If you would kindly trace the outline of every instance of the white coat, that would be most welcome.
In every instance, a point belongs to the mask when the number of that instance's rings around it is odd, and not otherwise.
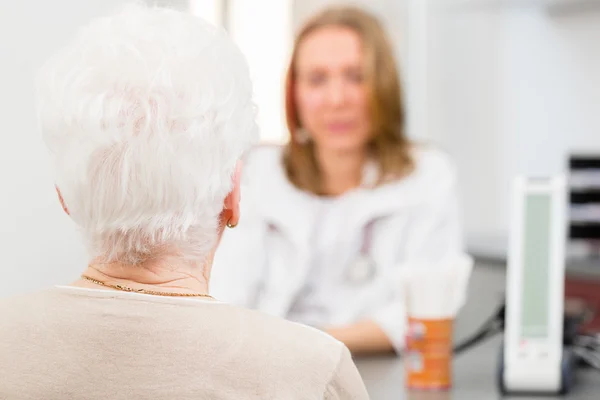
[[[399,268],[428,265],[462,254],[463,248],[457,203],[455,168],[447,156],[439,150],[423,147],[414,149],[415,171],[407,178],[375,188],[357,188],[336,199],[324,217],[322,212],[324,200],[317,196],[298,190],[286,178],[282,163],[282,149],[275,145],[255,148],[245,161],[242,185],[241,217],[238,227],[226,231],[215,256],[211,281],[211,293],[218,299],[286,318],[309,287],[323,294],[317,301],[322,301],[329,312],[322,324],[334,326],[370,319],[379,324],[397,349],[403,348],[405,329],[405,309],[395,277]],[[348,272],[361,253],[366,229],[371,229],[369,255],[374,265],[372,277],[361,282],[350,281]],[[314,273],[326,272],[314,280]]]

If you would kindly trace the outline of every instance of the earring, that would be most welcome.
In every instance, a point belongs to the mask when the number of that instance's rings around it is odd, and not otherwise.
[[[228,228],[232,229],[236,227],[237,225],[238,224],[233,224],[229,221],[231,220],[229,220],[226,225]]]
[[[306,130],[307,129],[305,129],[301,127],[297,127],[294,133],[294,139],[297,143],[302,145],[306,144],[311,140],[310,136]]]

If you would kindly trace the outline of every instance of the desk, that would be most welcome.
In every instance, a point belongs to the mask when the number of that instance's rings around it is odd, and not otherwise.
[[[359,358],[355,361],[373,400],[478,400],[499,399],[495,381],[498,358],[502,338],[498,336],[458,356],[454,362],[454,390],[449,394],[419,393],[407,395],[404,389],[404,375],[402,362],[399,358],[390,356],[370,358]],[[460,314],[456,324],[455,335],[460,340],[474,332],[484,320],[488,318],[502,299],[505,281],[504,269],[479,264],[474,270],[469,289],[469,300]],[[600,400],[600,373],[594,370],[580,370],[577,374],[578,382],[568,399],[579,400]],[[519,399],[531,400],[548,399],[548,397],[528,397]],[[517,397],[508,397],[513,400]]]

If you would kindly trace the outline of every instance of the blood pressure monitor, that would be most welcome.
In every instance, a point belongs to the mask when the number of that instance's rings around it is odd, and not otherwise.
[[[563,345],[564,294],[566,229],[567,221],[566,214],[567,196],[566,179],[562,177],[547,179],[529,179],[521,177],[514,181],[512,197],[508,261],[505,335],[499,369],[498,380],[500,391],[504,393],[567,393],[572,381],[573,368],[572,355]]]

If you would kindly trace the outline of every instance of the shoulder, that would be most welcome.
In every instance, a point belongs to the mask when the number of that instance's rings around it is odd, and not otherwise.
[[[422,145],[418,144],[413,147],[412,152],[415,168],[413,172],[414,178],[424,180],[439,185],[444,183],[453,184],[456,179],[456,167],[449,154],[439,148],[428,145]]]
[[[336,369],[333,374],[326,388],[324,395],[324,400],[339,400],[343,399],[368,400],[369,396],[361,376],[354,363],[351,355],[347,348],[344,348],[342,355]]]
[[[255,310],[251,310],[235,306],[227,306],[232,318],[241,319],[247,322],[250,327],[254,327],[261,332],[260,336],[269,339],[264,343],[270,346],[282,348],[286,348],[285,352],[291,352],[300,358],[305,357],[314,357],[323,361],[322,358],[330,358],[336,362],[340,358],[342,351],[345,346],[340,342],[329,335],[315,328],[296,323]]]
[[[267,367],[272,384],[283,385],[293,391],[305,393],[314,391],[316,398],[334,399],[351,398],[363,399],[364,385],[346,346],[329,335],[314,328],[288,321],[256,311],[232,306],[223,311],[233,325],[243,329],[220,329],[227,335],[231,335],[227,341],[242,343],[244,350],[239,356],[244,365],[252,369],[259,368],[264,371]],[[335,393],[345,393],[343,397],[336,397]]]
[[[413,145],[411,152],[414,164],[413,170],[407,175],[400,179],[390,181],[366,194],[377,200],[372,202],[374,204],[371,212],[378,213],[380,209],[396,209],[400,207],[428,204],[454,196],[456,191],[457,177],[455,165],[448,154],[442,150],[433,146]]]
[[[325,384],[337,368],[346,350],[345,345],[327,334],[317,329],[265,314],[259,311],[230,306],[225,312],[229,313],[231,318],[237,321],[244,321],[245,331],[240,333],[249,342],[247,348],[252,350],[247,354],[251,358],[258,354],[271,359],[269,363],[278,365],[282,368],[286,367],[293,360],[294,369],[299,369],[301,374],[318,375],[319,380],[325,379],[320,383]]]
[[[0,315],[6,316],[9,315],[18,315],[22,309],[32,309],[43,310],[45,305],[54,300],[56,296],[54,290],[50,289],[46,289],[29,293],[21,294],[0,299]]]
[[[19,336],[27,332],[35,330],[36,321],[46,320],[53,312],[57,312],[60,308],[56,306],[57,297],[52,289],[48,289],[40,291],[18,295],[0,299],[0,313],[2,320],[0,327],[0,334],[5,340],[9,336],[15,335]]]

